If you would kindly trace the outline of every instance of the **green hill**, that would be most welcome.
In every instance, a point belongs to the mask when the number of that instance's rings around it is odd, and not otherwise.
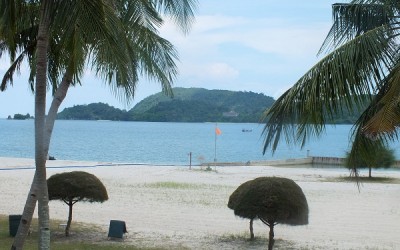
[[[201,88],[173,88],[174,97],[172,98],[166,96],[161,92],[150,96],[141,101],[128,111],[115,108],[103,103],[94,103],[87,105],[79,105],[67,108],[58,114],[58,119],[81,120],[109,120],[132,121],[173,122],[259,122],[263,112],[273,104],[274,98],[262,94],[251,92],[220,90],[209,90]],[[362,110],[366,107],[366,103],[360,106],[360,110],[352,113],[344,110],[342,114],[335,116],[334,121],[327,121],[327,123],[346,124],[354,123]]]
[[[128,116],[127,111],[118,109],[103,103],[93,103],[86,105],[76,105],[70,108],[66,108],[61,112],[57,114],[57,119],[68,120],[128,120]]]
[[[162,92],[149,96],[134,106],[135,107],[128,111],[118,109],[103,103],[94,103],[87,105],[78,105],[65,109],[58,114],[58,119],[79,120],[111,120],[134,121],[181,122],[259,122],[262,112],[274,102],[273,98],[264,95],[251,92],[240,92],[224,90],[210,90],[199,88],[173,88],[174,98],[166,97]]]
[[[259,122],[262,112],[273,104],[273,98],[264,95],[251,92],[242,92],[223,90],[210,90],[199,88],[174,88],[174,97],[170,98],[161,93],[151,95],[140,102],[132,109],[128,112],[130,120],[141,121],[191,122]]]

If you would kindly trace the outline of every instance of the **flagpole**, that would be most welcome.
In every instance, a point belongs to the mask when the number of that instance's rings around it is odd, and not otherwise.
[[[216,148],[217,144],[217,131],[216,133],[217,129],[217,122],[215,125],[215,133],[214,131],[215,136],[215,140],[214,155],[214,164],[216,167],[217,156],[217,152]]]

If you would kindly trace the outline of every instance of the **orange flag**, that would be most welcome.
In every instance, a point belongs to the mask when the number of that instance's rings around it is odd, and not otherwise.
[[[216,135],[220,135],[222,133],[220,129],[217,127],[216,126],[215,131]]]

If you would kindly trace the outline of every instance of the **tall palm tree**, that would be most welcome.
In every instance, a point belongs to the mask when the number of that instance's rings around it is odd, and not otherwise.
[[[48,249],[50,236],[48,224],[48,207],[47,186],[42,180],[46,180],[46,158],[57,112],[70,86],[78,83],[86,66],[90,66],[93,71],[108,84],[117,95],[121,94],[128,101],[134,97],[135,89],[141,74],[161,83],[164,93],[171,94],[171,85],[177,74],[175,62],[177,54],[172,44],[158,35],[158,29],[164,22],[163,13],[171,17],[184,32],[188,31],[194,16],[195,0],[182,0],[178,1],[168,0],[149,1],[143,0],[126,1],[121,0],[107,1],[90,0],[84,1],[64,1],[47,3],[47,1],[24,1],[6,1],[0,5],[0,34],[4,48],[14,55],[20,52],[13,62],[2,83],[3,91],[12,80],[12,76],[25,55],[31,67],[31,81],[36,76],[35,91],[35,119],[36,171],[19,229],[12,249],[21,249],[32,217],[37,197],[39,202],[39,228],[41,236],[39,249]],[[28,50],[27,36],[21,36],[26,20],[16,18],[18,11],[42,6],[40,13],[38,10],[31,15],[29,30],[39,30]],[[47,118],[45,115],[46,77],[53,89],[53,100]],[[3,25],[10,16],[16,27],[11,32]],[[36,54],[29,53],[36,50]]]
[[[286,143],[299,143],[302,147],[309,138],[321,135],[324,131],[326,123],[334,120],[335,115],[339,115],[346,111],[351,113],[361,112],[360,116],[354,125],[352,138],[353,142],[349,162],[351,166],[355,161],[355,155],[366,154],[371,150],[396,138],[396,128],[400,123],[400,66],[399,62],[400,54],[398,39],[400,24],[400,2],[392,0],[355,0],[348,3],[333,5],[333,24],[319,52],[329,52],[275,102],[273,106],[265,112],[264,118],[266,122],[263,132],[264,138],[264,153],[269,149],[275,151],[282,137],[286,138]],[[361,110],[364,103],[370,104],[365,110]],[[354,166],[352,173],[357,175],[357,170]]]

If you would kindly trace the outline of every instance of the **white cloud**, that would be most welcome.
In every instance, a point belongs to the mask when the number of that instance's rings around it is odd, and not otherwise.
[[[183,35],[172,22],[167,21],[161,30],[160,34],[175,45],[180,55],[180,60],[177,64],[180,74],[174,86],[191,87],[200,87],[216,89],[242,90],[265,93],[276,98],[292,85],[317,61],[316,54],[331,25],[331,5],[333,1],[310,0],[305,3],[284,0],[280,1],[264,0],[241,1],[235,0],[230,1],[228,7],[223,0],[201,0],[196,20],[189,34]],[[118,107],[127,107],[113,96],[108,88],[101,84],[101,79],[95,79],[95,72],[86,71],[82,82],[83,86],[78,86],[69,92],[65,103],[66,107],[78,104],[102,101],[107,102]],[[22,90],[15,88],[11,88],[0,96],[0,106],[9,108],[0,111],[0,118],[9,113],[29,111],[33,108],[32,96],[28,90],[26,82],[28,68],[24,66],[21,79],[15,79]],[[138,85],[135,103],[161,89],[157,83],[150,83],[146,80],[141,80]],[[3,57],[0,61],[0,74],[8,68],[9,62]],[[16,108],[24,103],[24,107],[11,112],[11,106]]]
[[[209,76],[216,79],[228,80],[236,78],[239,74],[239,72],[227,64],[225,63],[213,63],[209,65],[208,65],[205,73]]]

